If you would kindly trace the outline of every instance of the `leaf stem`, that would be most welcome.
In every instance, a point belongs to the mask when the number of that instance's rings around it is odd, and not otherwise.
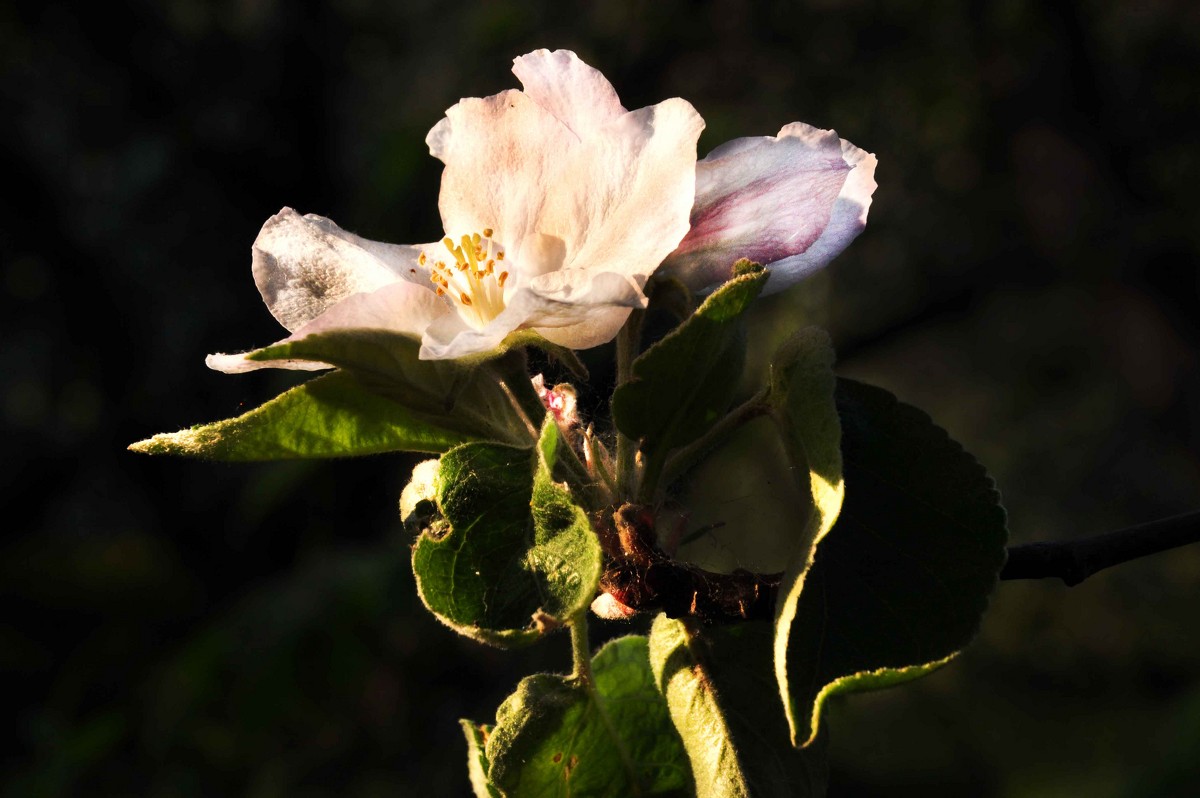
[[[605,706],[603,697],[596,688],[591,666],[591,651],[588,641],[587,608],[572,616],[569,622],[574,665],[571,678],[578,681],[588,693],[604,728],[612,739],[634,790],[633,795],[641,795],[637,770],[623,738],[618,732]]]
[[[1092,537],[1069,541],[1033,543],[1009,547],[1007,560],[998,578],[1003,580],[1059,578],[1069,587],[1078,584],[1099,571],[1128,561],[1200,541],[1200,510]]]
[[[591,690],[593,683],[593,677],[591,669],[591,652],[588,638],[587,607],[570,617],[569,623],[573,663],[571,678],[579,680]]]
[[[715,423],[699,438],[689,444],[674,451],[659,469],[648,468],[642,485],[641,498],[645,502],[651,499],[662,474],[668,484],[689,468],[704,453],[718,444],[722,439],[742,425],[756,418],[767,414],[771,410],[768,401],[769,387],[764,386],[761,390],[736,407]]]
[[[640,342],[644,312],[639,310],[634,310],[620,330],[616,340],[616,383],[618,387],[633,379],[633,362],[637,355]],[[636,453],[637,443],[617,429],[616,476],[617,485],[620,495],[628,497],[634,495],[636,482]]]
[[[532,436],[536,439],[547,410],[532,384],[528,371],[528,359],[523,349],[515,348],[510,350],[502,356],[490,362],[489,366],[502,384],[510,400],[518,412],[525,420],[532,430]]]

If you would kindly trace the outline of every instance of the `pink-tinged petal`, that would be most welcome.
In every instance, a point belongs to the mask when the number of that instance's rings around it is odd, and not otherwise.
[[[448,304],[439,299],[433,291],[415,283],[399,281],[372,292],[355,294],[345,298],[277,344],[292,342],[309,336],[338,330],[361,329],[385,330],[419,338],[434,321],[444,315],[455,316]],[[207,356],[206,363],[210,368],[227,373],[242,373],[264,368],[280,368],[298,370],[317,370],[331,368],[328,364],[310,361],[285,359],[261,361],[247,359],[246,354],[218,354]]]
[[[873,193],[877,186],[874,176],[877,162],[876,157],[843,140],[841,144],[845,161],[853,168],[846,180],[834,206],[828,224],[817,240],[806,251],[771,264],[772,275],[765,292],[771,293],[796,282],[821,269],[843,251],[865,228]],[[771,286],[778,279],[781,285]]]
[[[426,138],[432,154],[445,162],[439,205],[445,230],[453,236],[491,227],[514,267],[534,275],[546,270],[542,250],[525,257],[526,243],[557,239],[562,243],[556,268],[606,270],[647,277],[687,231],[695,188],[695,145],[704,122],[688,102],[674,99],[632,112],[615,113],[620,107],[602,76],[567,52],[522,56],[515,71],[534,81],[529,92],[510,90],[488,98],[466,98],[451,108]],[[554,66],[566,66],[564,75],[549,74]]]
[[[498,318],[517,325],[503,332],[492,322],[472,332],[463,324],[464,342],[450,346],[451,322],[444,321],[426,337],[423,358],[455,357],[498,343],[511,330],[531,327],[575,347],[594,346],[611,339],[628,313],[623,308],[643,306],[641,287],[687,232],[695,191],[695,144],[704,123],[691,105],[678,98],[632,112],[624,112],[604,77],[568,53],[539,52],[517,59],[515,71],[527,84],[528,92],[509,91],[484,99],[465,99],[451,108],[426,138],[432,153],[445,163],[439,204],[447,233],[456,236],[488,228],[505,253],[505,269],[514,273],[505,287],[505,302],[511,306],[525,291],[538,299],[524,313],[503,312]]]
[[[541,215],[539,230],[563,237],[566,250],[563,269],[625,274],[643,284],[687,232],[695,190],[695,146],[705,123],[689,102],[677,98],[621,115],[562,159],[557,183],[549,189],[547,204]]]
[[[285,208],[265,222],[253,246],[253,272],[256,283],[270,312],[287,330],[295,332],[337,303],[354,294],[371,292],[402,279],[411,279],[420,251],[419,247],[388,244],[368,240],[343,230],[329,219],[311,214],[302,216],[290,208]]]
[[[565,50],[550,51],[541,49],[514,59],[513,71],[522,84],[525,94],[553,115],[577,136],[583,138],[590,135],[598,128],[625,113],[613,86],[599,71],[580,60],[575,53]]]
[[[821,130],[799,122],[785,126],[776,137],[738,139],[721,146],[697,164],[696,201],[691,215],[692,229],[664,265],[664,272],[681,280],[693,290],[704,291],[730,278],[733,263],[744,256],[772,267],[773,276],[766,291],[780,291],[831,260],[854,237],[845,235],[854,225],[845,217],[848,211],[865,222],[865,206],[873,189],[874,158],[840,140],[834,132]]]
[[[445,117],[430,131],[427,140],[431,153],[445,163],[438,202],[445,232],[453,237],[493,228],[493,237],[504,249],[510,263],[521,263],[520,243],[533,233],[546,232],[536,224],[548,199],[547,192],[558,178],[563,155],[577,142],[576,136],[550,113],[520,91],[512,90],[486,98],[466,98],[447,110]]]

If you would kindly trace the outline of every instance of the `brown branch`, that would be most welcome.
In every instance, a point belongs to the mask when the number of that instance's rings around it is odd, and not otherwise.
[[[1007,561],[1000,574],[1001,580],[1059,578],[1068,586],[1074,586],[1099,571],[1128,561],[1200,541],[1200,510],[1088,538],[1070,541],[1033,543],[1009,547]]]

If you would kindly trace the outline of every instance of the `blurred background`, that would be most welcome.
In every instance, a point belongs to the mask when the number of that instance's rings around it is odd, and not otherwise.
[[[262,222],[284,205],[329,216],[364,236],[407,243],[436,237],[439,166],[422,144],[426,131],[455,100],[514,87],[510,58],[539,46],[572,48],[611,78],[628,108],[682,95],[708,120],[701,153],[734,136],[771,134],[794,119],[829,128],[879,156],[879,184],[866,233],[822,276],[768,302],[757,332],[763,341],[800,322],[827,325],[839,347],[842,373],[880,384],[925,409],[991,469],[1006,497],[1014,542],[1084,536],[1200,507],[1200,206],[1192,192],[1200,174],[1200,7],[1185,0],[893,4],[855,0],[810,2],[444,3],[145,0],[113,4],[7,3],[0,7],[2,339],[0,350],[5,535],[0,546],[0,667],[8,706],[1,757],[7,795],[467,795],[459,716],[485,720],[523,674],[568,666],[565,640],[514,653],[486,649],[452,635],[419,606],[394,505],[414,460],[403,456],[321,463],[229,465],[143,458],[124,451],[130,441],[252,408],[296,380],[288,374],[223,375],[205,369],[203,355],[265,344],[281,335],[250,281],[249,248]],[[848,699],[832,709],[833,795],[1127,796],[1191,794],[1200,776],[1200,546],[1105,571],[1072,590],[1046,581],[1001,583],[980,637],[953,666],[903,689]]]

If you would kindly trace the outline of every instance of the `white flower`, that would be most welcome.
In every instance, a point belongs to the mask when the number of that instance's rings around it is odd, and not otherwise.
[[[459,101],[426,137],[431,153],[445,163],[438,203],[446,238],[436,244],[408,246],[372,242],[343,230],[330,220],[285,209],[267,221],[253,246],[253,274],[268,309],[295,339],[320,331],[359,328],[388,329],[421,338],[421,359],[457,358],[492,351],[514,330],[532,329],[556,344],[580,350],[612,340],[632,308],[645,306],[643,287],[651,274],[688,231],[696,177],[696,142],[704,122],[688,102],[677,98],[628,112],[605,77],[570,52],[541,50],[516,58],[513,70],[525,89]],[[251,362],[238,355],[212,355],[207,362],[215,369],[233,372],[261,367],[324,368],[321,364],[292,361]]]
[[[694,291],[703,292],[731,278],[733,264],[743,256],[767,266],[772,275],[765,288],[767,293],[780,291],[828,264],[863,230],[875,185],[876,158],[837,136],[834,131],[820,130],[801,122],[786,125],[776,137],[737,138],[720,146],[697,164],[696,198],[691,216],[691,230],[663,265],[662,274],[675,277]]]

